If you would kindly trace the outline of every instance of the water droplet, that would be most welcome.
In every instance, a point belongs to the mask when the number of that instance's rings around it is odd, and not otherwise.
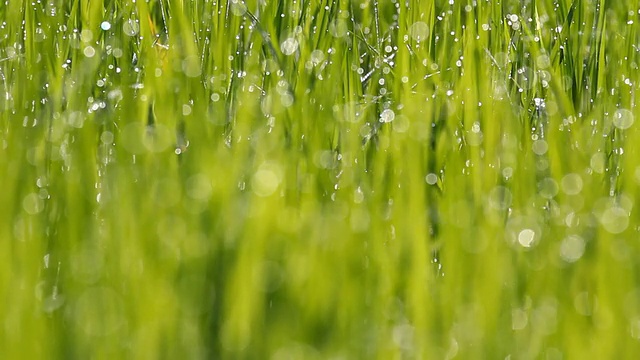
[[[617,109],[613,115],[613,122],[614,126],[620,129],[624,130],[629,128],[633,125],[634,121],[634,116],[632,112],[626,109]]]
[[[231,3],[230,8],[232,13],[236,16],[244,16],[247,11],[247,7],[246,6],[242,0],[232,0]]]
[[[255,194],[261,197],[266,197],[272,195],[277,189],[281,181],[282,174],[280,166],[278,164],[271,162],[263,163],[254,174],[252,178],[252,189]]]
[[[324,61],[325,57],[324,52],[321,50],[315,50],[311,52],[310,58],[311,60],[314,65],[318,65]]]
[[[578,260],[583,256],[585,249],[585,241],[581,236],[577,235],[570,235],[565,237],[560,246],[560,255],[563,260],[570,263],[576,262]]]
[[[391,122],[393,121],[395,117],[395,113],[390,109],[384,109],[380,115],[380,122],[387,123]]]
[[[354,203],[359,204],[363,202],[364,200],[364,194],[361,188],[359,187],[354,190],[353,199]]]
[[[393,128],[394,132],[400,133],[404,133],[408,131],[410,126],[410,122],[409,120],[406,116],[402,115],[397,115],[394,120],[393,123]]]
[[[410,29],[409,30],[410,35],[415,41],[419,42],[424,41],[426,40],[429,33],[429,27],[425,22],[419,21],[411,25]]]
[[[537,155],[544,155],[548,150],[548,143],[544,140],[537,140],[533,142],[532,147],[533,152]]]
[[[294,38],[288,38],[282,42],[280,47],[283,54],[288,56],[294,54],[298,48],[299,45],[298,41]]]
[[[538,190],[541,197],[548,199],[552,199],[557,195],[559,191],[559,187],[557,183],[553,178],[548,177],[538,182]]]
[[[613,234],[617,234],[621,233],[626,230],[629,224],[629,216],[628,212],[624,208],[617,206],[611,206],[604,211],[600,217],[600,221],[604,229],[608,232]]]
[[[521,230],[518,234],[518,238],[517,239],[519,244],[524,247],[528,248],[534,245],[534,244],[536,240],[536,234],[534,230],[526,228],[526,229]]]
[[[44,208],[44,201],[39,197],[37,193],[30,193],[24,197],[22,202],[23,208],[28,214],[33,215],[40,213]]]
[[[286,91],[280,95],[280,101],[282,105],[283,106],[288,108],[289,107],[292,105],[293,105],[294,99],[290,92]]]
[[[86,46],[83,50],[83,55],[84,53],[85,57],[91,58],[92,57],[96,54],[95,48],[94,48],[91,46]]]
[[[107,21],[103,21],[100,26],[102,30],[107,31],[111,29],[111,24]]]
[[[583,187],[583,181],[580,175],[575,173],[571,173],[564,176],[561,181],[561,187],[564,192],[568,195],[576,195],[580,193]]]
[[[114,139],[114,135],[112,132],[108,131],[105,131],[101,133],[100,138],[101,142],[106,145],[109,145],[113,143]]]
[[[550,67],[551,63],[549,56],[545,54],[541,54],[543,55],[539,55],[536,59],[536,62],[537,66],[541,69],[545,69],[549,67]]]
[[[514,245],[519,245],[526,248],[532,248],[539,242],[541,235],[541,230],[539,225],[535,218],[521,215],[519,216],[512,216],[507,220],[505,236],[508,242]]]
[[[74,111],[69,114],[68,115],[65,120],[66,120],[67,125],[68,125],[75,128],[82,128],[84,124],[85,117],[83,113],[78,111]]]
[[[200,60],[197,56],[193,55],[191,56],[187,56],[182,62],[182,70],[184,74],[188,77],[196,77],[200,76],[202,72],[200,64]]]
[[[340,18],[334,21],[329,24],[329,31],[331,35],[337,38],[341,38],[346,36],[348,32],[348,26],[346,21],[345,20]]]
[[[598,152],[600,153],[596,153],[591,157],[590,162],[590,166],[593,171],[600,174],[604,172],[606,168],[606,156],[604,153]]]
[[[123,32],[128,36],[134,36],[138,34],[139,30],[139,25],[136,21],[132,19],[129,19],[124,22],[123,27]]]
[[[430,185],[434,185],[437,183],[438,179],[437,175],[433,173],[430,173],[426,175],[425,179],[426,183]]]
[[[508,209],[511,204],[512,200],[512,196],[511,191],[507,188],[503,186],[496,186],[489,192],[488,199],[488,203],[491,208],[498,210],[504,210]]]

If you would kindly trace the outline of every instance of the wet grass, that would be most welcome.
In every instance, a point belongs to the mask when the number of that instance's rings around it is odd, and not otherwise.
[[[639,228],[640,140],[637,105],[640,4],[632,2],[550,0],[528,1],[214,1],[210,0],[84,1],[47,0],[38,2],[4,1],[0,7],[0,341],[3,358],[231,358],[315,359],[322,358],[529,359],[636,358],[640,352]]]

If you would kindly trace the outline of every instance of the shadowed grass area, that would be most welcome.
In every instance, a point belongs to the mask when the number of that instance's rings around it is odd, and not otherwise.
[[[637,96],[640,3],[597,0],[465,1],[371,0],[353,1],[75,0],[46,0],[38,2],[4,1],[0,7],[0,333],[2,358],[126,358],[333,359],[452,358],[635,359],[640,352],[639,222],[637,208],[640,167]]]

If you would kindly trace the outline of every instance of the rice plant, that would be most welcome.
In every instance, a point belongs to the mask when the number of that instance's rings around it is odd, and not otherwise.
[[[640,5],[639,1],[574,0],[189,0],[43,0],[30,2],[0,1],[0,352],[5,359],[155,359],[164,358],[265,359],[489,359],[635,359],[640,353],[640,218],[634,204],[640,199],[640,133],[635,122],[640,75],[638,69]]]

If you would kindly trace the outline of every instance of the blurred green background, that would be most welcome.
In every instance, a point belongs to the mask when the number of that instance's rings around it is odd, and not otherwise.
[[[0,2],[0,357],[4,359],[374,359],[635,359],[640,355],[639,218],[636,208],[640,171],[637,99],[640,1],[589,0],[356,0],[231,0],[42,0]]]

